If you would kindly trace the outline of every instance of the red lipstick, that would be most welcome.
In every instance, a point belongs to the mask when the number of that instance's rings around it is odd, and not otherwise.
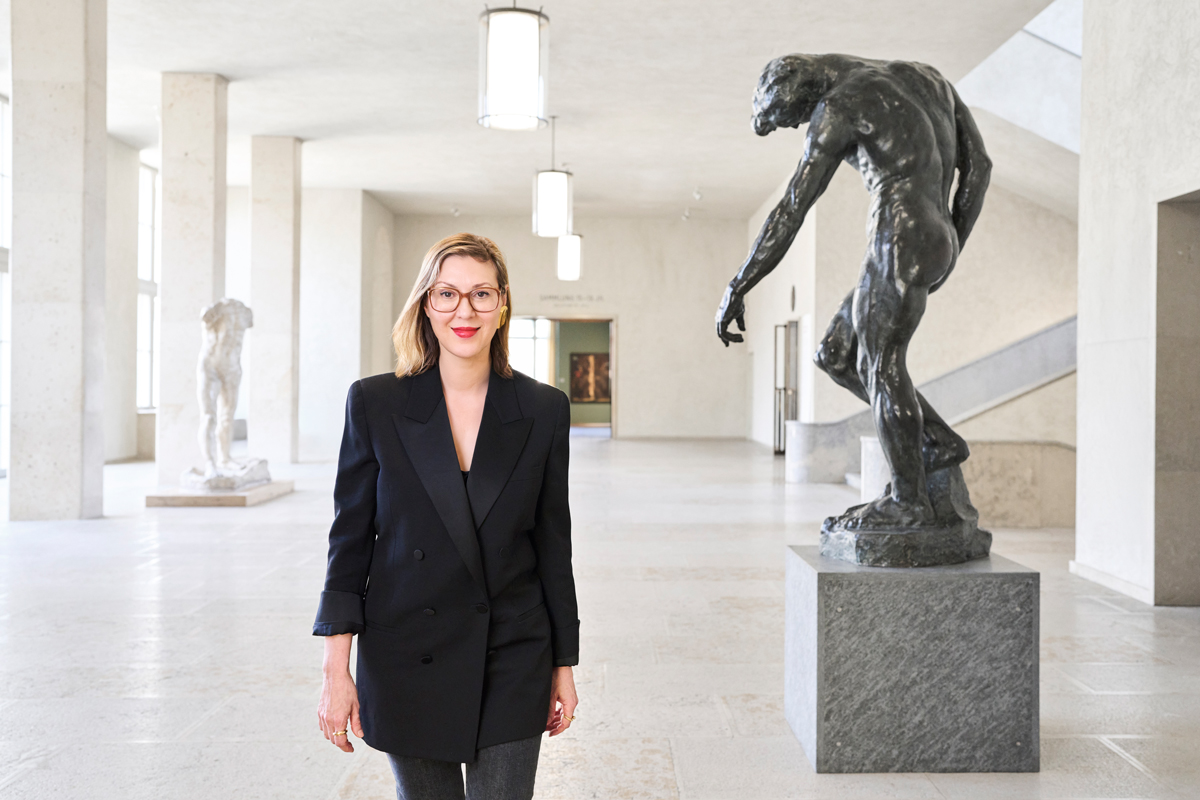
[[[459,338],[470,338],[480,329],[476,327],[453,327],[452,330]]]

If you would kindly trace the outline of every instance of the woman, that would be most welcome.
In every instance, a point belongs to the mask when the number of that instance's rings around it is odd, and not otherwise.
[[[417,281],[392,334],[398,360],[396,372],[362,379],[350,387],[335,489],[327,575],[313,632],[326,637],[320,725],[327,739],[349,753],[348,730],[389,755],[400,800],[464,798],[462,763],[466,762],[466,797],[486,800],[532,798],[541,732],[555,736],[570,727],[577,702],[571,667],[578,663],[578,616],[571,561],[568,497],[569,403],[564,393],[511,370],[506,360],[510,297],[505,259],[490,239],[465,233],[442,239],[426,254]],[[348,670],[351,638],[358,634],[357,688]]]

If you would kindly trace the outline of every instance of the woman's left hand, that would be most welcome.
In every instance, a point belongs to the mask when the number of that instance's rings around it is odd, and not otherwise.
[[[570,727],[578,701],[574,683],[572,667],[567,666],[555,668],[552,675],[551,699],[546,728],[551,737],[558,735]]]

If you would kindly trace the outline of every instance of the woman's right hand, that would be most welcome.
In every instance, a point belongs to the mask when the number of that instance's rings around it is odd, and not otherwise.
[[[352,633],[326,637],[324,675],[321,697],[318,710],[319,726],[326,738],[343,751],[353,753],[354,749],[348,738],[347,731],[352,730],[357,737],[363,738],[356,687],[349,671],[349,656]]]

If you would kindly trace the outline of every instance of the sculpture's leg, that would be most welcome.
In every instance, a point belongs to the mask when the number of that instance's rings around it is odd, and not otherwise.
[[[219,463],[223,466],[229,466],[233,464],[231,453],[231,447],[234,419],[241,376],[240,368],[235,371],[230,371],[221,376],[218,407],[217,433],[216,437],[219,450]]]
[[[838,384],[844,387],[866,403],[872,403],[857,369],[858,343],[853,324],[853,306],[855,291],[850,291],[831,322],[814,358],[815,363]],[[923,453],[926,471],[930,472],[965,461],[969,454],[967,445],[934,410],[920,393],[916,392],[923,419]]]
[[[915,506],[928,505],[922,451],[923,413],[906,366],[906,348],[924,311],[927,293],[922,287],[901,287],[886,279],[871,280],[868,275],[860,286],[856,299],[858,306],[859,374],[870,398],[880,442],[893,474],[893,498],[901,504]]]
[[[200,410],[200,422],[198,436],[200,449],[205,466],[205,474],[209,476],[215,474],[218,454],[214,435],[216,426],[217,396],[219,389],[214,377],[201,368],[197,375]]]
[[[969,456],[969,448],[965,440],[948,425],[918,392],[917,396],[921,406],[924,423],[924,455],[925,469],[927,473],[963,463]]]
[[[853,324],[853,306],[855,291],[851,291],[846,297],[831,321],[825,335],[814,356],[814,362],[834,381],[851,392],[860,399],[869,404],[870,400],[857,371],[858,343]]]
[[[927,493],[923,454],[923,417],[920,402],[906,367],[905,359],[907,347],[923,313],[928,292],[924,287],[893,279],[891,270],[867,264],[855,293],[853,321],[858,345],[858,373],[870,399],[880,443],[892,471],[891,493],[855,510],[845,526],[852,529],[883,529],[929,525],[935,523],[935,515]]]

